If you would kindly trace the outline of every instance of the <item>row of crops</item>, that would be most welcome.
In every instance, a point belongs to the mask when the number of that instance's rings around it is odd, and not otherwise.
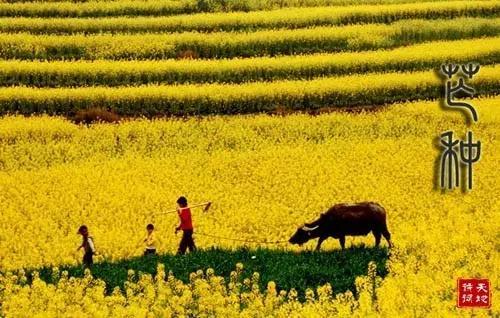
[[[268,57],[259,57],[242,59],[180,60],[139,61],[135,60],[129,61],[98,60],[90,61],[43,61],[9,60],[0,61],[0,86],[19,85],[41,87],[111,86],[158,84],[201,83],[237,83],[294,79],[311,79],[322,76],[345,75],[355,73],[429,70],[446,60],[462,63],[475,61],[483,65],[493,64],[500,59],[500,37],[452,41],[439,41],[412,45],[389,50]],[[456,48],[474,48],[460,50]]]
[[[441,94],[442,81],[436,71],[443,62],[465,63],[474,62],[483,65],[478,81],[476,96],[497,94],[500,75],[495,65],[500,58],[500,4],[496,1],[368,1],[358,5],[340,0],[322,1],[305,0],[301,3],[290,1],[281,6],[271,1],[267,8],[262,1],[246,13],[229,7],[204,11],[235,11],[230,13],[184,11],[189,1],[120,1],[87,2],[24,2],[0,3],[0,113],[44,113],[71,114],[90,107],[107,108],[123,115],[165,115],[224,114],[266,112],[278,109],[304,110],[384,104],[419,99],[437,99]],[[174,5],[181,9],[182,15],[164,12],[134,17],[135,13],[113,11],[113,8],[158,8]],[[44,9],[63,10],[66,6],[72,10],[95,10],[100,14],[80,13],[75,15],[59,12],[54,19]],[[14,14],[5,13],[2,8],[21,10]]]
[[[233,32],[217,32],[208,34],[193,32],[162,34],[141,34],[53,35],[34,35],[22,33],[5,33],[0,35],[0,58],[9,59],[42,59],[46,60],[69,59],[163,59],[183,57],[187,53],[188,57],[201,58],[228,58],[273,55],[284,55],[384,49],[435,40],[447,40],[500,35],[500,18],[489,19],[481,18],[461,18],[452,20],[408,20],[387,24],[372,24],[337,27],[319,27],[289,30],[285,29],[266,30],[247,33]]]
[[[0,88],[0,109],[11,112],[20,112],[28,114],[44,112],[51,113],[70,113],[76,110],[99,106],[117,110],[126,115],[140,115],[153,116],[160,113],[187,115],[219,113],[226,114],[263,112],[273,111],[282,107],[293,110],[320,109],[327,106],[332,107],[374,105],[380,105],[402,101],[424,99],[432,99],[440,95],[443,81],[432,71],[425,72],[372,74],[328,77],[311,80],[292,80],[238,84],[172,85],[150,85],[135,87],[119,87],[41,88],[18,87]],[[474,81],[478,95],[492,95],[498,92],[500,81],[500,67],[483,67],[481,75]]]
[[[421,1],[415,0],[121,0],[117,1],[99,0],[88,1],[84,0],[64,1],[59,0],[39,1],[13,0],[0,0],[0,16],[59,17],[93,17],[131,15],[143,16],[148,15],[152,16],[171,15],[202,12],[221,12],[267,10],[289,7],[343,6],[348,5],[373,4],[398,4],[422,2],[444,2],[450,0],[425,0]]]
[[[0,32],[26,32],[39,34],[58,33],[56,34],[79,33],[124,32],[128,33],[141,32],[171,32],[192,31],[205,32],[267,29],[276,28],[286,28],[290,29],[330,25],[343,25],[359,23],[388,23],[408,19],[450,19],[458,17],[488,17],[497,15],[500,10],[500,3],[489,1],[455,1],[451,2],[442,2],[416,3],[397,5],[377,5],[333,7],[292,8],[270,11],[237,12],[227,13],[211,13],[157,17],[131,16],[93,18],[29,18],[25,17],[5,18],[0,18]]]

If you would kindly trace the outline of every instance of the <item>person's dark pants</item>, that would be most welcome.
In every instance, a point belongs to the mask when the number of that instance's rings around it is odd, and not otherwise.
[[[86,252],[83,257],[83,264],[84,268],[91,268],[93,264],[93,253],[91,252]]]
[[[193,230],[183,230],[183,234],[178,250],[178,254],[182,255],[185,254],[185,253],[188,248],[191,253],[196,250],[195,244],[192,236],[193,234]]]
[[[144,254],[144,256],[152,255],[156,255],[156,249],[145,249]]]

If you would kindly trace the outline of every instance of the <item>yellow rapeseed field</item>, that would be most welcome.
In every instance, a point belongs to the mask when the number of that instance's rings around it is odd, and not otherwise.
[[[53,316],[96,317],[107,316],[145,317],[149,314],[180,317],[209,315],[259,317],[271,315],[281,317],[373,316],[396,317],[499,316],[499,311],[498,246],[500,176],[496,172],[500,163],[499,139],[500,123],[499,97],[472,101],[480,116],[480,121],[468,128],[461,113],[442,109],[437,101],[396,105],[373,112],[357,114],[342,112],[312,116],[297,114],[284,117],[258,115],[179,120],[134,120],[115,125],[76,126],[61,118],[8,116],[0,119],[0,231],[0,314],[13,317]],[[367,269],[367,276],[356,279],[358,298],[349,293],[335,296],[328,285],[308,291],[304,302],[298,301],[294,291],[279,292],[271,281],[265,293],[251,287],[255,282],[245,281],[251,290],[243,292],[238,279],[241,263],[226,284],[212,271],[192,274],[191,283],[183,283],[168,275],[161,265],[156,279],[145,275],[136,283],[129,282],[124,293],[117,290],[110,295],[105,295],[103,283],[88,276],[80,279],[68,278],[62,273],[58,285],[48,285],[39,279],[25,286],[23,276],[8,274],[9,270],[77,263],[82,256],[73,252],[80,242],[75,232],[80,224],[87,223],[96,241],[100,261],[124,259],[140,254],[144,225],[151,221],[156,224],[160,253],[174,252],[178,241],[173,232],[177,222],[175,214],[154,217],[153,213],[171,209],[180,193],[194,202],[213,200],[213,207],[207,214],[194,210],[197,243],[202,249],[216,246],[233,249],[244,243],[210,238],[201,234],[213,232],[225,237],[264,240],[286,240],[301,223],[312,220],[333,203],[369,200],[380,202],[388,210],[388,223],[395,245],[387,264],[389,273],[383,280],[374,276],[374,268]],[[440,151],[436,145],[438,134],[451,129],[462,138],[468,129],[484,144],[482,158],[474,167],[474,189],[467,194],[460,191],[442,192],[436,186],[435,167]],[[471,311],[455,309],[457,277],[488,277],[494,288],[491,310]],[[347,246],[374,244],[372,236],[347,239]],[[338,241],[325,242],[324,249],[339,249]],[[286,244],[280,247],[293,251],[300,249]]]
[[[420,18],[432,19],[441,18],[451,18],[463,16],[480,16],[485,17],[495,14],[500,8],[500,4],[494,1],[477,1],[447,1],[386,4],[339,6],[289,8],[269,11],[231,12],[191,14],[155,17],[147,16],[133,16],[129,15],[115,17],[109,12],[107,17],[91,19],[87,18],[57,18],[34,18],[30,17],[0,18],[0,31],[4,32],[23,31],[35,33],[87,33],[110,32],[168,32],[197,31],[206,32],[226,30],[230,31],[266,28],[293,28],[310,27],[320,25],[338,25],[360,23],[371,23]],[[124,9],[128,3],[122,0],[118,5],[112,2],[102,2],[101,5]],[[27,13],[29,6],[36,7],[36,5],[24,3],[24,12],[19,9],[18,13]],[[64,9],[59,2],[56,8],[52,8],[52,12]],[[139,10],[141,2],[135,0],[135,8]],[[38,4],[38,10],[45,6],[54,6],[46,3],[42,5]],[[69,3],[68,8],[76,8],[77,4]],[[152,4],[151,0],[141,4]],[[90,3],[80,4],[82,8]],[[0,2],[0,16],[2,12],[2,6]],[[80,16],[85,14],[82,9]],[[45,12],[40,9],[39,13]]]
[[[403,0],[0,0],[0,253],[0,318],[23,317],[372,317],[500,317],[499,295],[500,157],[500,90],[500,1]],[[314,240],[300,247],[287,242],[300,225],[314,220],[333,204],[375,201],[385,208],[394,247],[374,248],[374,236],[347,237],[347,248],[341,251],[338,240],[328,239],[316,253]],[[482,142],[481,160],[473,165],[473,190],[441,190],[439,186],[440,134],[451,129],[460,140],[470,131]],[[441,107],[445,81],[438,73],[442,64],[462,64],[462,71],[451,77],[452,85],[468,74],[465,65],[481,64],[480,73],[465,81],[475,89],[471,102],[479,113],[479,122],[470,124],[462,112]],[[193,208],[194,238],[198,250],[187,255],[175,255],[180,238],[174,231],[179,222],[177,213],[160,214],[173,208],[180,195],[188,197],[190,204],[212,201],[209,211]],[[459,278],[487,278],[491,283],[491,308],[473,310],[457,308],[457,282]],[[81,237],[75,232],[83,224],[88,226],[97,250],[91,270],[82,267]],[[157,248],[157,256],[143,256],[145,245]],[[148,223],[155,225],[155,233],[144,240]]]

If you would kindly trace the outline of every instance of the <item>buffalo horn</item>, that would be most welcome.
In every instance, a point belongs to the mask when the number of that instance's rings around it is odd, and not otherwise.
[[[312,227],[312,228],[305,225],[304,225],[302,229],[305,231],[312,231],[318,228],[319,226]]]

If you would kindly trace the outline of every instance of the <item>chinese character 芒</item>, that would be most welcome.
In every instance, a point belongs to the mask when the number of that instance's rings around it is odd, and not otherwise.
[[[466,84],[464,78],[460,77],[456,86],[453,86],[452,77],[459,72],[460,68],[458,65],[450,64],[443,64],[441,67],[441,72],[448,77],[445,88],[446,105],[449,107],[459,107],[467,109],[470,113],[474,122],[478,122],[478,115],[474,107],[470,104],[466,102],[454,100],[454,95],[460,92],[472,97],[476,91],[474,89]],[[464,74],[470,79],[476,74],[480,71],[480,65],[474,65],[470,62],[469,64],[461,66],[462,72]]]

